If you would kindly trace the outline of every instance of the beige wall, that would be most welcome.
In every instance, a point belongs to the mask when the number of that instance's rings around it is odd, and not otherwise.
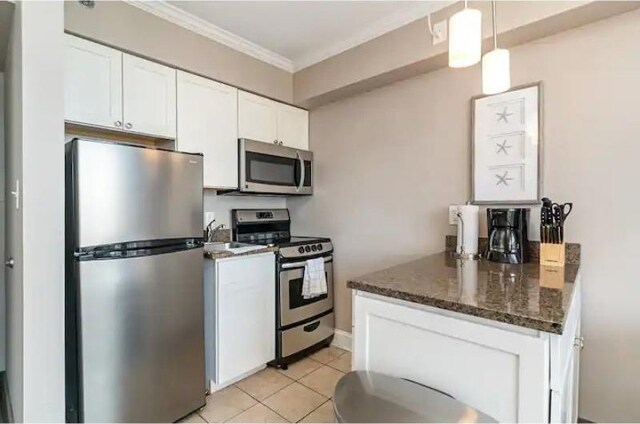
[[[66,1],[65,6],[65,30],[151,59],[282,101],[289,102],[293,100],[292,74],[244,54],[185,29],[121,1],[108,1],[96,2],[95,9],[88,9],[82,6],[76,1]]]
[[[640,39],[640,12],[633,12],[512,49],[512,76],[514,85],[544,81],[545,159],[544,174],[545,194],[556,200],[573,201],[576,208],[567,222],[567,238],[583,244],[583,320],[586,339],[582,362],[580,416],[598,421],[640,421],[640,330],[638,308],[640,289],[637,278],[640,202],[636,183],[640,180],[640,126],[639,122],[640,64],[636,41]],[[448,226],[446,206],[469,198],[469,99],[480,92],[480,70],[478,66],[463,70],[444,69],[319,108],[311,113],[311,139],[316,161],[316,184],[314,197],[290,200],[296,232],[328,235],[335,241],[336,309],[338,328],[350,330],[350,294],[345,285],[347,278],[444,249],[444,235],[454,231]]]

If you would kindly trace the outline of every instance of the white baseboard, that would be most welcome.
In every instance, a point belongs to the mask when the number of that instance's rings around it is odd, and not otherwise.
[[[231,385],[264,369],[268,366],[265,364],[258,367],[248,371],[220,385],[216,384],[212,379],[208,379],[209,387],[209,393],[213,393]]]
[[[333,340],[331,344],[334,346],[352,352],[352,334],[343,330],[335,329],[334,332],[334,336]]]

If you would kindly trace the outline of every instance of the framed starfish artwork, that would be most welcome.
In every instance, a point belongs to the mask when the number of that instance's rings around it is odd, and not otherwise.
[[[541,100],[542,92],[542,82],[518,87],[504,93],[488,96],[478,96],[471,99],[472,124],[471,129],[471,151],[472,201],[476,204],[537,204],[541,196],[542,122]]]

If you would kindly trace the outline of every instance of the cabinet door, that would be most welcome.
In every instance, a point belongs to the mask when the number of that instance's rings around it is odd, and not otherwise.
[[[204,186],[215,188],[238,188],[238,166],[237,89],[226,85],[184,72],[178,70],[177,79],[177,148],[182,151],[193,152],[204,154]]]
[[[169,138],[175,138],[176,134],[176,70],[162,65],[129,55],[123,54],[123,103],[124,129],[128,131]]]
[[[222,385],[264,365],[275,358],[275,257],[272,253],[267,255],[249,256],[217,261],[217,313],[218,319],[216,323],[218,332],[217,351],[217,384]]]
[[[308,111],[284,104],[278,104],[277,119],[278,140],[286,146],[298,149],[309,150],[309,118]]]
[[[238,130],[240,138],[244,138],[271,143],[277,140],[277,103],[271,100],[245,92],[239,90],[238,99]]]
[[[491,416],[499,422],[547,422],[549,417],[549,343],[545,336],[522,334],[515,329],[510,330],[467,320],[463,315],[444,314],[435,308],[358,292],[354,298],[354,328],[353,369],[373,371],[411,380],[442,391],[451,395],[456,399]]]
[[[114,49],[67,34],[65,38],[65,76],[64,81],[65,103],[65,121],[117,129],[122,128],[122,53]]]

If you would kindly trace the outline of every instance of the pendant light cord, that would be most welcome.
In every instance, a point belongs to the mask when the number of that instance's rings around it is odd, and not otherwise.
[[[496,11],[496,4],[495,0],[492,0],[492,19],[493,33],[494,49],[497,49],[497,32]]]

